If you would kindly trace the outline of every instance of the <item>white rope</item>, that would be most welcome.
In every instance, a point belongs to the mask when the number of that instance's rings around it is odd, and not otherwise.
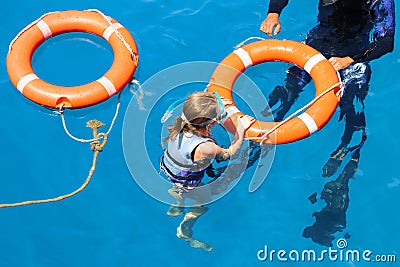
[[[251,40],[266,40],[265,38],[254,36],[255,37],[250,37],[246,39],[234,47],[236,49],[237,49],[241,47],[247,42]]]
[[[78,138],[74,136],[70,133],[66,124],[65,118],[64,115],[64,110],[62,106],[59,111],[59,112],[61,115],[62,122],[63,126],[64,129],[66,134],[72,139],[79,142],[83,143],[87,143],[95,141],[97,139],[84,139]]]
[[[64,114],[64,108],[65,107],[61,106],[58,112],[61,116],[63,127],[66,134],[72,139],[79,142],[83,143],[87,143],[92,142],[98,140],[98,139],[91,138],[93,139],[84,139],[76,137],[70,133],[66,124],[66,122]],[[118,95],[118,102],[117,104],[115,113],[110,125],[109,129],[107,130],[106,135],[109,135],[114,125],[116,120],[119,113],[120,103],[120,97],[122,93],[122,90]]]
[[[129,44],[128,44],[124,38],[118,30],[118,29],[112,27],[113,24],[110,18],[103,13],[97,9],[87,9],[87,11],[91,11],[96,12],[103,16],[104,18],[112,28],[114,31],[116,35],[123,43],[127,49],[130,53],[133,60],[136,61],[137,61],[137,58]]]
[[[341,89],[336,93],[336,95],[341,97],[343,93],[344,88],[342,82],[338,82],[320,94],[311,101],[301,108],[299,109],[289,116],[284,120],[279,123],[272,128],[265,132],[262,137],[250,138],[253,139],[261,139],[260,143],[263,144],[267,137],[278,128],[291,119],[299,113],[303,111],[308,108],[321,98],[323,96],[338,86],[340,86]]]
[[[120,103],[120,98],[122,91],[121,91],[118,96],[118,100],[115,113],[110,125],[110,126],[107,132],[106,131],[106,135],[110,135],[109,134],[111,131],[115,123],[117,117],[119,113]]]
[[[49,12],[44,14],[40,17],[34,21],[29,24],[21,30],[11,42],[10,41],[8,53],[11,51],[12,46],[17,39],[25,32],[30,28],[34,26],[35,25],[46,16],[54,13],[58,13],[60,11],[52,11],[54,12]]]

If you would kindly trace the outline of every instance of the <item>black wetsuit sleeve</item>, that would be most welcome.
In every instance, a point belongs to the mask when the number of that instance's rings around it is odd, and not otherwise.
[[[286,5],[288,4],[289,0],[270,0],[269,6],[268,13],[276,13],[280,14]]]
[[[371,33],[371,39],[369,45],[361,51],[356,55],[352,57],[355,62],[361,62],[368,61],[379,58],[387,53],[392,52],[394,48],[395,17],[394,0],[379,0],[373,2],[371,9],[371,13],[373,14],[374,22],[374,27]]]

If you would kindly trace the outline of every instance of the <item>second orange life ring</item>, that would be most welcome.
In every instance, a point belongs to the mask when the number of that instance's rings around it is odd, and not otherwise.
[[[235,132],[238,116],[243,114],[236,106],[233,99],[232,90],[234,84],[239,75],[245,71],[250,66],[270,61],[279,61],[292,63],[304,69],[310,74],[314,81],[316,89],[316,96],[322,93],[329,88],[335,88],[324,95],[309,107],[305,112],[298,116],[287,121],[269,135],[263,142],[273,144],[281,144],[293,142],[304,138],[324,127],[334,113],[339,101],[339,97],[335,95],[340,89],[339,76],[327,59],[316,50],[309,46],[298,42],[287,40],[264,40],[249,44],[237,49],[220,62],[213,74],[210,80],[208,87],[208,92],[217,92],[220,96],[232,101],[233,103],[225,106],[228,113],[228,118],[224,121],[224,125],[230,132]],[[276,126],[279,122],[265,122],[256,120],[246,132],[246,138],[251,140],[260,142],[263,135],[270,129]]]
[[[64,107],[69,108],[80,108],[94,105],[106,100],[124,88],[127,83],[131,80],[138,64],[138,53],[136,44],[129,31],[116,21],[99,12],[95,12],[90,10],[81,11],[71,10],[72,11],[55,12],[49,13],[43,16],[37,21],[26,27],[14,40],[11,44],[6,60],[7,70],[12,83],[24,96],[34,102],[47,107],[56,108]],[[101,37],[108,41],[112,48],[114,53],[114,60],[109,70],[100,78],[85,85],[65,87],[51,84],[44,81],[39,78],[32,69],[31,60],[36,48],[49,38],[66,32],[87,32]]]

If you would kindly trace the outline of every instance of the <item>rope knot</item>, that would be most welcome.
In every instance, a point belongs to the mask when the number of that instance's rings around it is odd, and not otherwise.
[[[91,128],[93,131],[93,138],[96,139],[91,142],[90,143],[90,147],[92,151],[96,151],[101,152],[107,141],[107,134],[103,133],[97,133],[98,128],[102,127],[105,125],[103,123],[97,120],[91,120],[87,122],[87,127]],[[103,142],[98,141],[100,140],[98,139],[103,138]]]
[[[100,141],[98,140],[94,140],[96,141],[92,141],[90,144],[90,149],[93,151],[97,151],[101,152],[103,147],[102,148]]]
[[[102,152],[104,147],[107,142],[107,135],[104,133],[99,133],[96,137],[97,139],[91,142],[90,145],[90,149],[95,152],[98,151],[98,152]],[[104,139],[103,140],[103,142],[100,142],[100,138]]]

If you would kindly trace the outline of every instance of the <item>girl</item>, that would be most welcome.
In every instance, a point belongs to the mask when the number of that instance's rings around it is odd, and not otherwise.
[[[210,130],[212,126],[226,116],[224,107],[224,103],[218,95],[207,92],[197,92],[188,96],[184,104],[182,115],[176,118],[174,125],[168,126],[169,135],[166,139],[167,147],[164,152],[160,165],[163,172],[173,183],[173,188],[167,191],[177,199],[178,204],[171,206],[167,213],[169,215],[175,217],[184,213],[184,206],[183,208],[184,197],[190,190],[200,185],[206,170],[211,164],[212,159],[222,160],[226,160],[235,155],[242,145],[245,131],[255,120],[249,116],[244,116],[240,117],[234,140],[228,148],[223,148],[217,145],[214,140],[210,135]],[[208,251],[212,250],[211,246],[201,241],[192,238],[192,228],[196,220],[209,209],[202,206],[207,197],[203,195],[190,195],[195,198],[199,204],[190,208],[186,213],[183,220],[177,229],[177,236],[189,242],[190,246],[197,248],[202,248]],[[226,104],[231,104],[226,101]]]

